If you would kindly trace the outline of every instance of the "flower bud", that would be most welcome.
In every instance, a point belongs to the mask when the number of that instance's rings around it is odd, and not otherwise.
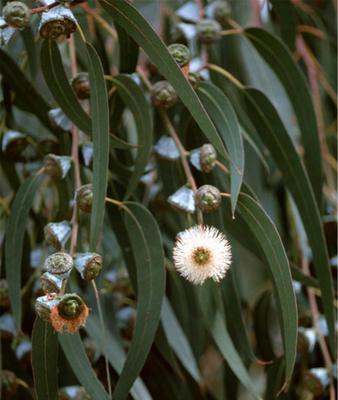
[[[172,138],[166,135],[163,135],[155,145],[154,148],[155,153],[161,158],[167,160],[171,161],[176,160],[180,158],[180,154],[175,142]]]
[[[15,344],[15,354],[17,359],[26,365],[29,365],[31,357],[31,353],[32,347],[31,343],[28,337],[24,336],[18,339]]]
[[[188,80],[191,85],[194,89],[197,89],[201,81],[201,78],[199,74],[198,73],[190,72],[189,72],[188,76]]]
[[[67,279],[69,276],[73,267],[73,261],[72,257],[68,254],[63,252],[56,252],[48,257],[45,261],[44,265],[44,269],[48,272],[55,275],[60,279]]]
[[[211,172],[215,165],[217,158],[217,153],[213,145],[209,144],[205,144],[201,147],[200,152],[200,162],[201,168],[203,172],[207,173]]]
[[[3,11],[3,16],[6,22],[10,27],[18,29],[23,29],[29,26],[30,22],[31,12],[25,3],[18,1],[10,1],[4,6]]]
[[[59,303],[60,299],[59,297],[47,295],[48,296],[42,296],[37,298],[35,304],[35,310],[37,314],[43,321],[50,322],[50,318],[52,309]]]
[[[9,158],[15,160],[19,159],[22,152],[27,146],[28,144],[27,136],[19,132],[13,130],[9,130],[4,133],[2,140],[2,152]]]
[[[193,214],[195,211],[195,203],[194,194],[192,190],[186,186],[183,186],[170,196],[169,195],[168,201],[173,207],[181,211],[182,211]]]
[[[210,19],[204,19],[197,23],[197,34],[200,42],[206,44],[210,44],[214,42],[219,38],[219,34],[221,31],[221,26],[217,21]]]
[[[42,289],[45,294],[52,293],[59,293],[62,287],[62,279],[61,279],[57,276],[48,272],[46,272],[41,275],[40,280],[41,285]]]
[[[8,309],[10,306],[10,301],[8,288],[8,284],[6,279],[1,279],[0,282],[0,307],[3,309]]]
[[[42,13],[39,29],[40,35],[45,39],[55,40],[56,39],[63,35],[68,36],[73,33],[76,29],[76,20],[71,10],[67,8],[62,5],[51,8],[51,9],[47,11]]]
[[[69,238],[71,233],[71,229],[70,225],[66,220],[61,222],[57,223],[52,222],[46,225],[44,229],[45,240],[47,244],[52,246],[56,249],[59,250],[63,248]]]
[[[88,253],[80,253],[76,254],[74,261],[74,265],[75,267],[81,275],[84,280],[89,281],[96,278],[102,270],[102,266],[103,262],[102,256],[96,253],[86,252]]]
[[[312,393],[316,396],[319,396],[323,394],[327,388],[330,382],[330,377],[328,372],[326,368],[312,368],[304,373],[303,377],[303,381],[306,388]]]
[[[211,185],[203,185],[196,191],[195,195],[195,199],[196,205],[202,212],[209,213],[214,211],[220,207],[221,201],[221,194],[219,190],[215,187]]]
[[[53,108],[55,109],[51,109],[48,113],[48,116],[51,122],[54,127],[58,127],[66,131],[70,131],[72,127],[72,123],[62,110],[61,108]]]
[[[44,164],[45,172],[52,178],[56,180],[59,180],[64,178],[69,170],[71,166],[71,158],[68,156],[60,156],[53,154],[49,154],[45,156],[44,160]]]
[[[54,329],[58,332],[64,333],[62,332],[74,333],[78,331],[80,327],[84,326],[88,316],[88,309],[81,297],[74,293],[64,295],[59,302],[53,309],[51,313],[51,322]]]
[[[88,73],[82,72],[76,75],[72,80],[71,84],[74,91],[79,99],[83,100],[84,99],[88,99],[90,96],[90,85],[89,80]]]
[[[160,81],[156,83],[152,86],[151,93],[151,97],[153,104],[157,107],[166,109],[171,107],[177,103],[178,99],[178,97],[174,89],[170,83],[166,81]]]
[[[222,25],[226,24],[231,14],[231,7],[227,0],[217,0],[213,5],[213,18]]]
[[[86,213],[90,213],[91,211],[93,199],[93,195],[92,184],[88,184],[80,187],[76,192],[75,198],[76,200],[77,207],[82,211]]]
[[[186,77],[189,72],[189,65],[191,58],[191,54],[189,48],[182,44],[176,43],[169,46],[168,49],[171,55],[175,60],[180,67],[181,67],[182,71]]]

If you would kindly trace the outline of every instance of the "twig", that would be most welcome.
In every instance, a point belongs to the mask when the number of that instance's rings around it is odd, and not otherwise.
[[[104,29],[116,40],[117,40],[117,34],[115,29],[108,24],[106,20],[99,15],[97,11],[95,11],[92,9],[86,4],[81,4],[81,6],[85,12],[93,17],[98,23]]]
[[[187,157],[187,152],[181,142],[169,118],[167,114],[164,110],[160,109],[159,113],[162,119],[164,125],[168,133],[174,141],[179,151],[183,168],[188,182],[192,189],[194,193],[197,191],[197,186],[190,167]],[[200,210],[197,210],[197,217],[199,224],[203,224],[203,216]]]
[[[315,294],[312,288],[307,287],[307,291],[311,313],[313,324],[317,334],[319,343],[323,357],[325,366],[330,373],[332,370],[332,363],[329,351],[326,343],[321,331],[319,323],[319,312],[316,300]],[[305,274],[310,275],[309,266],[308,260],[303,255],[302,260],[302,270]],[[335,390],[331,380],[330,389],[330,400],[336,400],[335,394]]]
[[[229,80],[236,86],[240,89],[244,89],[244,85],[228,71],[225,69],[214,64],[207,63],[204,67],[209,69],[220,74],[224,76]]]

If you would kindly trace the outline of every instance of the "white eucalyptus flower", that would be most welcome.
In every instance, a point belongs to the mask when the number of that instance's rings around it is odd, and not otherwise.
[[[230,266],[232,257],[230,244],[226,239],[223,233],[213,227],[200,225],[197,225],[179,233],[173,251],[174,263],[175,267],[181,275],[194,284],[203,284],[206,279],[211,278],[218,283],[225,275]]]

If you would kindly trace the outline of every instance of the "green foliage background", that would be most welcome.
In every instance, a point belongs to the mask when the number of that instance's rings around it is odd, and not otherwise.
[[[32,16],[30,27],[15,33],[9,43],[0,49],[0,133],[2,138],[0,203],[1,261],[0,323],[3,370],[15,372],[17,386],[11,395],[8,382],[2,378],[3,398],[27,399],[59,399],[59,389],[73,385],[82,386],[92,400],[109,399],[110,380],[114,399],[267,399],[280,398],[291,399],[334,398],[335,374],[336,300],[337,242],[337,167],[336,158],[337,96],[336,5],[334,1],[231,0],[231,15],[223,25],[223,36],[208,46],[187,39],[178,28],[183,22],[193,31],[198,18],[198,6],[208,13],[209,1],[134,0],[133,5],[124,0],[103,0],[69,4],[80,26],[72,36],[54,41],[41,39],[38,32],[39,14]],[[223,231],[231,243],[234,258],[231,269],[221,283],[208,282],[197,288],[179,276],[172,263],[172,250],[177,233],[198,222],[195,216],[173,209],[166,199],[188,181],[180,160],[162,160],[154,154],[153,145],[173,128],[188,152],[211,142],[224,168],[215,167],[209,175],[190,167],[197,185],[210,184],[229,194],[216,212],[204,216],[204,222]],[[44,260],[54,250],[45,243],[44,228],[47,223],[67,220],[78,227],[75,252],[96,251],[104,257],[104,267],[94,286],[73,273],[66,290],[79,292],[91,309],[86,326],[77,335],[56,334],[50,325],[35,317],[34,300],[41,292],[39,282]],[[200,62],[203,81],[194,89],[166,48],[173,42],[189,44],[194,60]],[[167,112],[153,107],[148,87],[160,79],[169,81],[179,97],[179,102]],[[52,180],[42,169],[44,156],[50,153],[73,156],[73,167],[63,180]],[[74,196],[79,177],[83,184],[93,183],[93,202],[91,215],[75,210]],[[90,101],[79,101],[69,83],[75,69],[89,73]],[[306,374],[313,368],[324,368],[331,380],[316,397]],[[68,132],[52,123],[47,112],[58,106],[73,125]],[[302,347],[304,328],[317,330],[315,348]],[[3,140],[10,129],[23,134],[23,148],[18,141],[6,147]],[[84,150],[90,143],[91,163],[86,162]],[[64,251],[73,252],[69,240]]]

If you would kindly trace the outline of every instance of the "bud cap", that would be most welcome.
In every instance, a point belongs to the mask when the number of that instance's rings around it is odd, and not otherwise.
[[[44,265],[44,269],[48,272],[55,275],[60,279],[67,279],[69,276],[73,267],[73,261],[72,257],[68,254],[63,252],[56,252],[48,257],[45,261]]]
[[[74,261],[74,265],[75,267],[81,275],[84,280],[89,281],[96,278],[98,276],[102,269],[103,260],[101,255],[91,252],[81,253],[76,254]]]
[[[165,81],[160,81],[156,83],[152,86],[151,93],[151,97],[153,104],[157,107],[166,109],[171,107],[177,103],[178,99],[178,97],[175,90],[171,84],[169,82]]]
[[[220,207],[221,201],[221,194],[219,190],[215,187],[211,185],[203,185],[196,191],[195,196],[196,205],[202,212],[209,213],[214,211]]]
[[[27,5],[20,1],[10,1],[3,7],[3,16],[6,22],[10,27],[18,29],[23,29],[29,26],[30,22],[31,12]]]

